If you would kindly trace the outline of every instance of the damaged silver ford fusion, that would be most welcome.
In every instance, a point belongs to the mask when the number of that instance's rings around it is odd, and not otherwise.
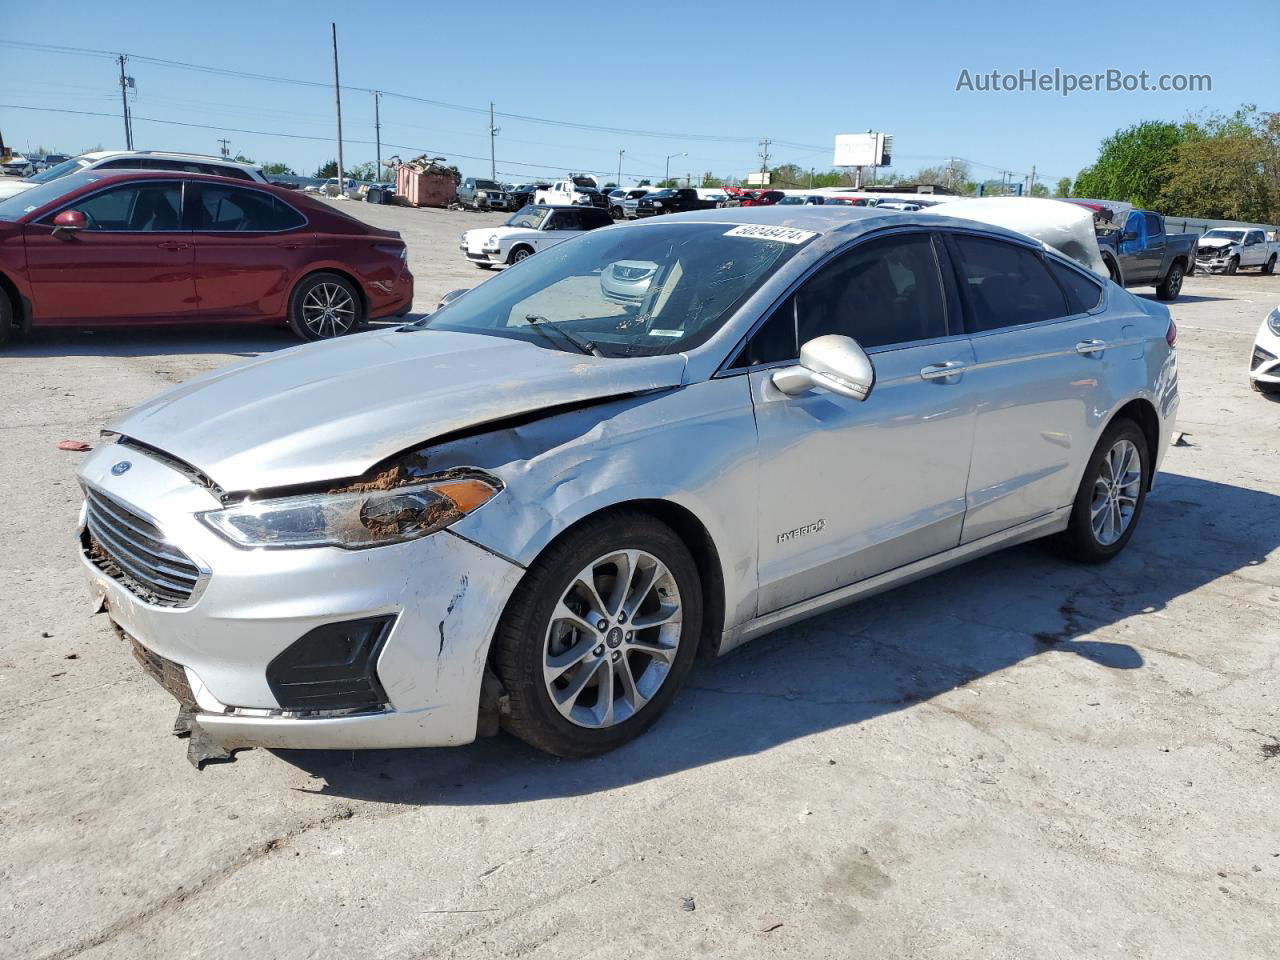
[[[526,260],[412,325],[283,351],[197,378],[138,407],[108,427],[117,438],[84,461],[80,546],[94,590],[145,670],[180,701],[179,724],[197,764],[248,746],[343,749],[457,745],[504,727],[533,745],[565,757],[599,753],[638,735],[671,703],[698,652],[718,654],[770,629],[1008,544],[1055,533],[1083,560],[1109,560],[1131,537],[1172,426],[1178,395],[1172,331],[1165,308],[1136,299],[1021,234],[942,216],[857,209],[763,207],[699,212],[593,231]],[[618,297],[615,266],[639,264],[645,281]]]

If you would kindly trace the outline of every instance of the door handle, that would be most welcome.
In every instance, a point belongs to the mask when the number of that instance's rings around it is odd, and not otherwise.
[[[943,363],[931,364],[921,369],[920,378],[927,380],[939,380],[958,376],[969,366],[962,361],[948,361]]]
[[[1105,341],[1097,339],[1089,339],[1077,343],[1075,349],[1079,354],[1084,355],[1101,352],[1105,350],[1107,346]]]
[[[301,249],[305,245],[303,242],[295,241],[281,241],[276,244],[279,248],[294,250]]]
[[[191,245],[188,243],[180,241],[162,241],[156,245],[161,249],[179,251],[189,249]]]

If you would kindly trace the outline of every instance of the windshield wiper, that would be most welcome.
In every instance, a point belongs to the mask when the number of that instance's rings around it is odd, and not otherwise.
[[[548,329],[552,329],[584,354],[599,357],[606,356],[592,341],[579,337],[558,325],[547,320],[545,316],[533,314],[527,314],[524,318],[528,324],[540,333],[544,333]]]

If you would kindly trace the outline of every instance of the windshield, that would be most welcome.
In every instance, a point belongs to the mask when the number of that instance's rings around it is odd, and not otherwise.
[[[1244,237],[1244,231],[1238,230],[1213,229],[1204,234],[1204,239],[1226,239],[1234,241],[1242,241]]]
[[[87,162],[77,158],[62,162],[28,178],[29,182],[42,183],[49,182],[79,171]]]
[[[505,222],[505,226],[533,229],[538,229],[546,218],[550,211],[547,207],[527,207],[514,214]]]
[[[526,318],[541,318],[595,344],[603,355],[615,357],[677,353],[700,344],[716,332],[738,304],[816,233],[791,228],[704,222],[684,222],[596,230],[554,246],[491,279],[419,322],[418,326],[526,340],[557,349],[573,350],[567,338],[546,337]]]
[[[10,197],[0,200],[0,221],[14,221],[33,211],[86,184],[102,179],[89,171],[64,177],[52,182],[43,183]]]
[[[476,189],[495,190],[501,189],[494,181],[488,180],[476,180],[475,185]]]

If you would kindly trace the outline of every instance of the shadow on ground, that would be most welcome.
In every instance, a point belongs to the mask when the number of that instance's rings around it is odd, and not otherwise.
[[[353,752],[277,751],[280,757],[317,777],[323,794],[403,804],[490,804],[586,794],[766,750],[792,740],[916,706],[935,697],[1035,657],[1051,656],[1065,668],[1076,658],[1098,672],[1140,669],[1145,659],[1133,646],[1089,639],[1095,630],[1162,611],[1173,599],[1220,578],[1262,565],[1280,542],[1280,496],[1178,475],[1162,474],[1134,539],[1116,561],[1104,566],[1075,566],[1037,544],[1014,548],[775,633],[722,660],[698,663],[683,694],[664,718],[644,736],[612,754],[585,761],[559,761],[536,752],[506,735],[457,749]]]
[[[5,359],[81,356],[88,357],[143,357],[210,354],[249,357],[297,345],[301,342],[285,327],[236,325],[206,326],[153,326],[81,329],[45,329],[33,331],[6,346],[2,354]]]

